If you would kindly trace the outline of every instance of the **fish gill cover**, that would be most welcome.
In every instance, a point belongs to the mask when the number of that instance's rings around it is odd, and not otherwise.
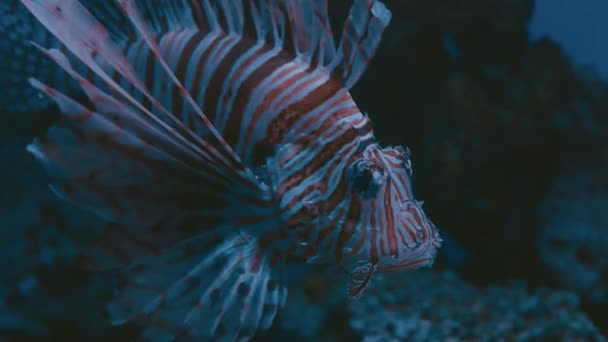
[[[607,271],[602,239],[606,229],[601,190],[606,183],[600,175],[606,168],[605,134],[607,86],[588,71],[575,69],[559,46],[547,39],[530,43],[525,29],[531,13],[532,1],[472,1],[435,5],[419,1],[384,1],[393,14],[376,57],[351,92],[360,109],[368,111],[381,145],[409,145],[413,162],[415,192],[425,199],[424,208],[442,230],[443,246],[432,271],[395,273],[374,277],[368,292],[353,303],[344,289],[349,277],[340,270],[315,263],[327,261],[327,256],[305,254],[311,243],[298,237],[297,245],[312,264],[305,266],[290,259],[282,277],[289,286],[286,302],[269,331],[259,333],[253,340],[313,340],[317,341],[390,340],[417,341],[454,340],[605,340]],[[2,252],[5,264],[3,276],[0,335],[12,341],[27,338],[97,340],[132,340],[146,332],[146,324],[109,325],[105,305],[124,284],[120,273],[112,271],[94,272],[82,267],[83,257],[106,231],[124,232],[114,224],[108,227],[93,215],[54,199],[45,186],[48,179],[35,161],[22,150],[35,137],[40,137],[58,117],[56,108],[43,109],[50,101],[25,85],[31,75],[50,85],[56,72],[66,75],[33,47],[21,42],[34,32],[42,47],[53,47],[56,41],[17,0],[5,6],[0,28],[11,28],[2,40],[3,57],[19,46],[30,59],[26,66],[16,59],[3,70],[26,72],[25,78],[2,78],[12,92],[7,98],[13,99],[20,90],[28,99],[6,103],[1,134],[4,178],[1,208]],[[137,27],[106,7],[96,7],[96,0],[80,1],[93,10],[95,17],[108,25],[110,37],[117,40],[137,37]],[[350,172],[363,198],[376,192],[374,181],[383,177],[363,162]],[[329,12],[334,32],[339,33],[353,1],[330,1]],[[176,192],[159,214],[193,206],[182,200],[193,194]],[[161,51],[181,51],[188,39],[175,35],[172,48],[158,36]],[[355,284],[368,285],[369,264],[355,265]],[[128,256],[141,250],[121,239],[110,241]],[[264,167],[251,171],[267,185],[274,175]],[[132,48],[137,73],[142,71],[146,54]],[[184,23],[168,14],[166,22],[153,23],[153,29]],[[285,157],[302,152],[296,144],[280,150]],[[158,115],[153,102],[138,98],[145,108]],[[321,216],[304,205],[307,220]],[[180,270],[177,266],[155,274],[161,277]],[[241,25],[222,16],[218,25]],[[77,85],[64,78],[66,89],[77,92]],[[92,103],[76,92],[76,100],[86,106]],[[150,17],[155,8],[143,6],[145,17]],[[167,60],[169,69],[180,63],[176,58]],[[247,240],[236,241],[239,247],[248,247]],[[14,114],[25,105],[33,110]],[[412,165],[404,162],[404,170],[411,173]],[[73,65],[78,72],[85,70],[78,62]],[[149,174],[137,171],[142,182]],[[163,65],[155,64],[156,70],[162,75]],[[161,339],[160,333],[153,331],[151,337]],[[39,71],[27,69],[40,64]]]

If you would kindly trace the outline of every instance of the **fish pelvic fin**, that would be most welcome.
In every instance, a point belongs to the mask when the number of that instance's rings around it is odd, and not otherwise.
[[[221,340],[225,341],[248,340],[258,331],[268,329],[280,308],[285,304],[287,293],[284,278],[284,265],[282,259],[274,257],[272,253],[262,250],[257,239],[251,236],[237,234],[210,248],[208,239],[203,236],[184,245],[179,246],[158,257],[133,266],[126,270],[120,292],[109,308],[112,323],[118,325],[132,320],[144,325],[143,336],[145,340],[173,340],[182,338],[196,340]]]
[[[377,270],[377,266],[369,262],[362,262],[357,264],[349,274],[349,279],[347,285],[347,291],[348,297],[352,300],[356,300],[364,296],[369,286],[370,285]]]

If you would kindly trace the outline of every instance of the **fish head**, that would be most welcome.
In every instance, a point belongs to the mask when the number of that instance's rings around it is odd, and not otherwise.
[[[361,157],[350,164],[347,171],[347,181],[354,206],[358,208],[356,215],[351,215],[349,219],[359,221],[350,223],[360,230],[365,230],[366,251],[363,255],[374,267],[376,272],[391,272],[416,269],[422,267],[430,267],[433,263],[438,249],[441,245],[441,239],[435,226],[427,216],[422,208],[422,202],[415,200],[412,192],[411,179],[413,174],[409,149],[398,147],[382,148],[376,144],[367,148]],[[362,260],[359,253],[358,260]]]

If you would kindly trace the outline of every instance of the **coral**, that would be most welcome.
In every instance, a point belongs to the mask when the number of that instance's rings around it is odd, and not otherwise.
[[[524,283],[513,282],[507,286],[483,288],[478,288],[465,282],[452,272],[424,271],[409,273],[380,276],[366,297],[351,304],[350,309],[352,315],[351,326],[362,335],[364,341],[493,341],[506,340],[527,341],[550,340],[585,341],[608,341],[579,309],[579,301],[575,294],[567,292],[552,292],[543,288],[529,294]]]

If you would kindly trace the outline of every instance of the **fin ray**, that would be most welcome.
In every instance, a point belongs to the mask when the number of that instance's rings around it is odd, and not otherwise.
[[[119,324],[131,318],[139,317],[147,327],[143,336],[164,336],[168,338],[185,335],[195,338],[224,338],[232,341],[237,338],[250,337],[258,330],[268,328],[280,307],[284,305],[286,296],[286,289],[280,273],[282,262],[274,265],[270,254],[260,251],[257,239],[249,236],[235,235],[216,247],[205,256],[195,253],[187,256],[178,248],[157,260],[135,268],[127,276],[129,281],[117,299],[110,306],[111,315],[115,324]]]
[[[258,188],[248,186],[256,180],[244,178],[242,174],[234,170],[223,168],[196,155],[180,150],[167,134],[158,133],[137,126],[137,116],[125,107],[117,108],[118,112],[98,112],[90,110],[51,88],[33,80],[33,85],[47,94],[58,103],[63,113],[61,120],[47,132],[45,136],[29,145],[28,150],[40,160],[51,178],[52,188],[59,196],[96,213],[108,221],[120,223],[142,229],[159,222],[170,213],[175,217],[196,213],[210,217],[229,217],[235,222],[249,222],[252,217],[261,217],[259,226],[243,224],[242,229],[272,229],[267,220],[276,216],[271,205],[263,209],[271,201],[258,192]],[[122,117],[134,120],[115,120]],[[114,114],[114,121],[110,118]]]
[[[392,14],[381,1],[375,0],[355,0],[347,20],[344,24],[340,43],[337,54],[332,66],[334,69],[333,74],[344,80],[344,84],[347,89],[351,89],[360,78],[376,51],[381,41],[383,33],[390,22]]]
[[[127,91],[120,87],[95,61],[95,56],[101,57],[113,68],[149,99],[156,108],[160,110],[168,120],[175,122],[180,126],[184,125],[159,102],[150,92],[136,73],[134,68],[116,44],[110,37],[105,27],[94,18],[88,10],[75,0],[46,0],[42,2],[34,2],[30,0],[21,0],[39,20],[73,53],[107,84],[121,96],[128,99],[131,104],[146,112],[145,108],[129,95]],[[239,158],[230,146],[226,143],[206,117],[202,115],[197,118],[202,121],[203,127],[207,127],[209,135],[202,137],[197,136],[191,130],[187,130],[200,144],[203,137],[207,143],[207,150],[211,153],[222,159],[232,167],[245,171],[246,167],[241,163]],[[189,96],[182,86],[180,93]],[[151,38],[144,35],[146,39]]]
[[[152,32],[146,23],[135,3],[135,0],[118,0],[125,12],[136,28],[139,33],[151,50],[167,75],[173,83],[179,90],[179,94],[184,97],[191,107],[197,114],[199,119],[211,134],[211,139],[216,140],[221,147],[228,153],[235,164],[240,164],[240,158],[228,144],[207,117],[202,111],[199,105],[196,104],[193,98],[171,70],[159,51],[158,44]],[[235,165],[238,167],[245,168],[241,165]]]

